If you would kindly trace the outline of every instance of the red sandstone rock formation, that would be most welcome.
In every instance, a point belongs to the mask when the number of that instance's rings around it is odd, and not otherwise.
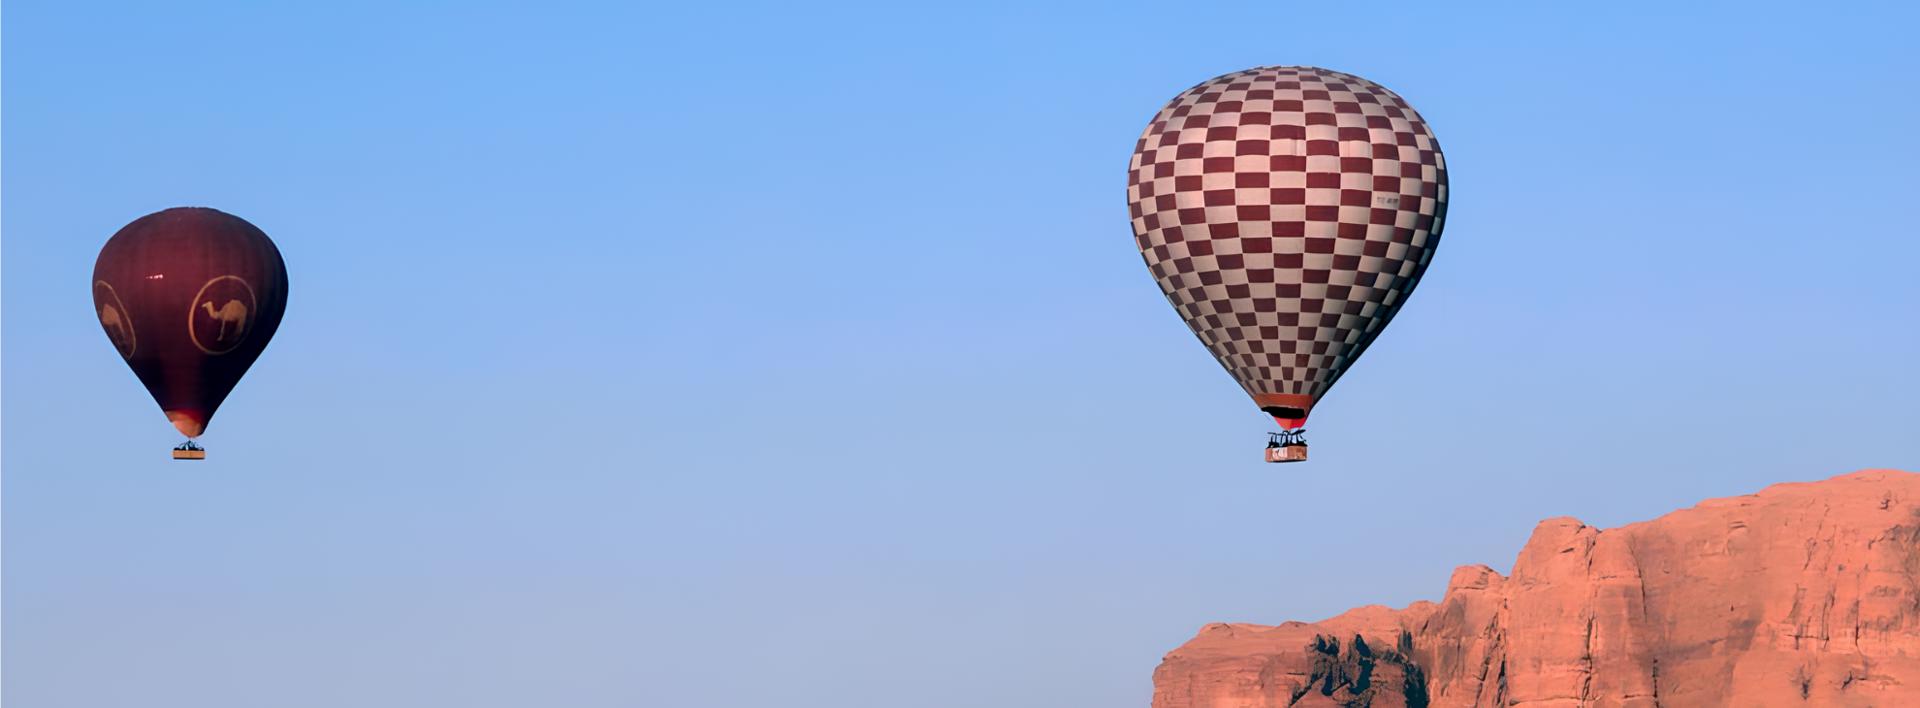
[[[1336,706],[1342,708],[1615,708],[1920,707],[1920,474],[1875,469],[1820,482],[1775,485],[1753,495],[1711,501],[1650,521],[1602,531],[1566,517],[1540,523],[1507,578],[1482,565],[1456,569],[1441,603],[1420,602],[1401,610],[1369,605],[1317,623],[1290,622],[1275,626],[1214,624],[1166,657],[1155,673],[1154,708],[1264,708]]]

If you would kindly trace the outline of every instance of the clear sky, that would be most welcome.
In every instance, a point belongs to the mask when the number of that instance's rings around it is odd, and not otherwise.
[[[1145,706],[1156,661],[1207,622],[1316,619],[1355,605],[1437,599],[1453,565],[1484,562],[1505,571],[1536,521],[1561,514],[1615,526],[1716,497],[1873,467],[1920,468],[1920,240],[1916,240],[1918,12],[1889,4],[1611,3],[1456,7],[1456,3],[725,4],[97,2],[10,0],[4,20],[4,700],[33,707],[981,706]],[[1135,138],[1165,100],[1208,77],[1261,64],[1309,64],[1358,73],[1403,94],[1431,123],[1448,154],[1453,196],[1443,246],[1409,307],[1314,413],[1312,463],[1271,467],[1257,461],[1270,426],[1168,308],[1132,246],[1124,170]],[[135,217],[173,205],[209,205],[246,217],[275,238],[291,270],[290,306],[278,336],[210,425],[204,465],[168,461],[176,435],[90,317],[89,272],[105,238]]]

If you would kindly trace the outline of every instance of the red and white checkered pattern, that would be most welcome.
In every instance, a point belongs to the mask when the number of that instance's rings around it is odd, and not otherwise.
[[[1156,116],[1136,146],[1129,172],[1129,201],[1136,242],[1165,295],[1204,344],[1249,394],[1303,394],[1316,401],[1379,334],[1417,284],[1437,247],[1445,215],[1447,179],[1441,150],[1423,119],[1398,95],[1361,77],[1312,67],[1261,67],[1218,77],[1179,94]]]

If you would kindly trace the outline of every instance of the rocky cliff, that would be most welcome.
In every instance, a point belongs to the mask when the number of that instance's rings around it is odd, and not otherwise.
[[[1654,708],[1814,706],[1895,708],[1920,705],[1920,474],[1874,469],[1819,482],[1775,485],[1753,495],[1711,501],[1650,521],[1602,531],[1570,518],[1547,519],[1537,527],[1506,578],[1484,565],[1458,568],[1439,603],[1421,602],[1401,610],[1369,605],[1317,623],[1288,622],[1277,626],[1214,624],[1164,658],[1154,675],[1154,708],[1276,708],[1294,706],[1361,708]]]

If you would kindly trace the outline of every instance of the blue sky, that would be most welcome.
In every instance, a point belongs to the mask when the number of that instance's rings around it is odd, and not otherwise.
[[[1455,564],[1508,565],[1535,522],[1559,514],[1614,526],[1715,497],[1877,466],[1918,469],[1920,242],[1914,239],[1916,11],[1897,6],[1609,3],[1604,7],[1407,4],[886,4],[380,3],[7,3],[4,26],[3,304],[5,700],[33,706],[1144,706],[1157,659],[1207,622],[1315,619],[1354,605],[1436,599]],[[1366,76],[1402,94],[1427,117],[1446,149],[1453,184],[1446,239],[1420,289],[1395,323],[1314,413],[1312,463],[1275,468],[1257,462],[1268,424],[1167,307],[1133,249],[1124,204],[1125,161],[1144,123],[1175,93],[1215,75],[1262,64],[1311,64]],[[206,464],[168,462],[175,434],[90,318],[89,271],[104,239],[138,215],[190,203],[247,217],[275,238],[291,270],[290,307],[279,335],[212,422]]]

